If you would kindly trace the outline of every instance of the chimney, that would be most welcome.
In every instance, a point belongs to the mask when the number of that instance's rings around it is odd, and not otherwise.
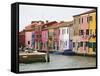
[[[50,21],[46,20],[46,24],[47,23]]]

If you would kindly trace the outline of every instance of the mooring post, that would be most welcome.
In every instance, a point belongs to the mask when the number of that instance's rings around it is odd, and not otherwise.
[[[47,54],[47,62],[51,62],[50,61],[49,49],[48,42],[46,43],[47,47],[47,52],[46,50]]]

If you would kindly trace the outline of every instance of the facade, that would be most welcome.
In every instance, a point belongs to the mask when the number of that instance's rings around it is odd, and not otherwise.
[[[32,31],[28,31],[26,32],[25,33],[25,43],[27,48],[31,48],[32,50]]]
[[[58,23],[55,21],[52,22],[50,22],[46,25],[48,25],[48,47],[49,51],[52,51],[50,52],[55,51],[54,36],[54,30],[55,26],[54,25]]]
[[[80,44],[79,35],[80,23],[80,16],[78,15],[74,16],[73,15],[74,21],[73,22],[73,26],[71,27],[72,29],[70,32],[72,31],[72,35],[71,38],[72,36],[73,48],[74,53],[75,52],[79,52],[80,51],[79,48],[79,42]]]
[[[72,26],[72,22],[61,22],[59,26],[60,33],[59,38],[59,51],[63,52],[64,51],[70,51],[68,50],[72,51],[72,47],[73,49],[72,44],[72,40],[70,40],[70,27]]]
[[[72,51],[73,51],[73,21],[69,21],[67,24],[69,28],[69,50]]]
[[[95,54],[96,52],[96,11],[94,9],[93,12],[92,10],[90,14],[89,12],[89,36],[90,34],[89,41],[89,54]]]
[[[26,48],[34,49],[34,28],[31,27],[35,25],[31,24],[26,27],[25,28],[25,44]]]
[[[94,10],[90,10],[92,11],[85,12],[78,15],[73,16],[74,18],[74,23],[73,30],[74,28],[73,37],[73,51],[76,50],[75,52],[77,53],[86,54],[95,54],[96,50],[96,11]]]
[[[50,45],[51,46],[53,47],[51,47],[53,52],[54,49],[54,51],[58,51],[59,49],[59,32],[60,34],[59,29],[59,23],[54,21],[51,25],[50,23],[50,27],[49,25],[48,28],[49,32],[48,30],[49,36],[49,40],[48,38]]]
[[[32,49],[42,51],[47,51],[45,50],[54,51],[60,51],[58,52],[70,51],[68,50],[75,52],[75,53],[86,54],[95,54],[96,52],[96,11],[94,10],[92,10],[90,11],[76,15],[73,16],[74,21],[64,22],[64,21],[57,23],[59,22],[54,21],[50,22],[46,21],[45,23],[42,21],[32,21],[32,23],[26,27],[25,26],[25,30],[19,33],[19,40],[20,46],[25,46]]]
[[[25,30],[24,30],[20,32],[19,33],[19,47],[25,47]]]
[[[41,34],[42,36],[42,32],[41,28],[44,23],[43,21],[32,21],[32,24],[34,24],[34,33],[35,43],[34,41],[35,45],[35,50],[41,50],[42,48],[42,38]]]
[[[55,51],[59,51],[59,38],[60,32],[59,27],[59,23],[56,23],[58,24],[54,25],[58,27],[54,28],[54,47]]]
[[[48,50],[47,46],[48,38],[48,32],[47,25],[45,23],[42,27],[42,51],[44,51]]]
[[[84,14],[80,16],[81,21],[80,26],[80,41],[79,52],[82,53],[87,54],[88,52],[88,44],[89,40],[88,42],[89,36],[89,27],[88,18],[88,14]]]
[[[69,28],[67,27],[61,27],[60,29],[59,27],[60,31],[59,42],[60,43],[59,48],[62,52],[63,49],[63,51],[69,49],[69,32],[68,34]]]

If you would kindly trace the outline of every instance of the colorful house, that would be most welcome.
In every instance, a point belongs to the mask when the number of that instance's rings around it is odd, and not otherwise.
[[[89,45],[88,43],[89,47],[89,54],[96,54],[96,10],[92,10],[91,12],[90,10],[89,17]]]
[[[58,23],[55,21],[51,21],[53,22],[49,22],[47,23],[48,31],[48,47],[49,51],[55,51],[55,47],[53,46],[55,46],[54,41],[54,26],[55,28],[54,24]]]
[[[82,53],[87,54],[88,52],[88,44],[89,40],[88,42],[89,36],[89,27],[88,18],[88,14],[82,14],[84,15],[80,15],[80,21],[81,19],[80,26],[80,41],[79,52]]]
[[[19,32],[19,47],[25,47],[25,30],[23,30]]]
[[[59,50],[59,34],[60,32],[59,32],[59,23],[58,22],[53,22],[53,23],[51,22],[52,24],[51,24],[48,26],[48,29],[49,29],[49,42],[50,42],[50,38],[53,39],[51,40],[52,43],[51,44],[52,45],[52,52],[54,50],[54,51],[58,51]],[[52,44],[53,43],[53,44]]]
[[[25,44],[26,48],[34,49],[34,28],[31,27],[35,25],[31,24],[25,27]]]
[[[73,50],[75,46],[76,48],[77,46],[76,52],[76,53],[87,54],[94,54],[95,52],[93,51],[96,51],[96,14],[95,10],[91,10],[86,12],[85,12],[78,15],[73,16],[74,18],[74,26],[72,27],[75,27],[77,25],[77,30],[75,31],[79,30],[79,34],[78,32],[79,36],[80,37],[75,38],[78,40],[78,48],[77,45],[74,43],[73,46]],[[75,37],[74,35],[73,39]],[[72,41],[74,42],[74,40]],[[77,24],[76,23],[77,21]]]
[[[42,27],[42,51],[47,51],[48,49],[47,45],[48,39],[48,32],[47,25],[45,23]]]
[[[80,38],[79,40],[80,35],[79,37],[80,24],[81,20],[80,22],[80,15],[74,15],[73,18],[74,18],[73,25],[71,28],[72,30],[69,31],[72,33],[72,36],[69,37],[72,37],[73,46],[73,50],[75,53],[80,52],[79,48]]]
[[[35,50],[37,50],[41,51],[42,47],[42,35],[41,37],[42,33],[42,29],[41,29],[43,24],[45,23],[42,21],[32,21],[32,25],[33,23],[35,27],[33,28],[35,28],[34,32],[35,38]]]
[[[59,25],[60,34],[59,37],[59,51],[63,52],[66,51],[70,51],[68,50],[72,51],[72,41],[70,39],[70,26],[73,26],[69,23],[71,22],[61,22]]]

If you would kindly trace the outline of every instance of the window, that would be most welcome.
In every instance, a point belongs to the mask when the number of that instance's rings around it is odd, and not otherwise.
[[[93,52],[96,52],[96,43],[93,43]]]
[[[73,42],[73,47],[75,47],[75,42]]]
[[[83,17],[82,19],[82,24],[83,22]]]
[[[41,35],[38,35],[39,38],[41,38]]]
[[[30,41],[28,41],[28,46],[30,43]]]
[[[92,29],[90,29],[90,36],[92,33]]]
[[[94,41],[93,43],[93,47],[96,47],[96,43]]]
[[[66,42],[66,47],[67,45],[67,40]]]
[[[86,35],[89,35],[89,29],[86,30]]]
[[[66,33],[66,29],[62,29],[62,34],[65,34]]]
[[[80,47],[80,43],[78,41],[78,49]]]
[[[67,28],[67,35],[69,31]]]
[[[80,30],[80,35],[83,35],[84,33],[84,31],[82,30]]]
[[[79,25],[80,23],[80,17],[79,19]]]
[[[80,42],[80,46],[83,46],[83,42]]]
[[[89,42],[88,44],[89,48],[92,48],[92,42]]]
[[[85,46],[88,46],[88,42],[87,43],[86,41]]]
[[[89,21],[92,21],[92,16],[89,16]]]
[[[89,22],[89,17],[87,17],[87,22]]]

